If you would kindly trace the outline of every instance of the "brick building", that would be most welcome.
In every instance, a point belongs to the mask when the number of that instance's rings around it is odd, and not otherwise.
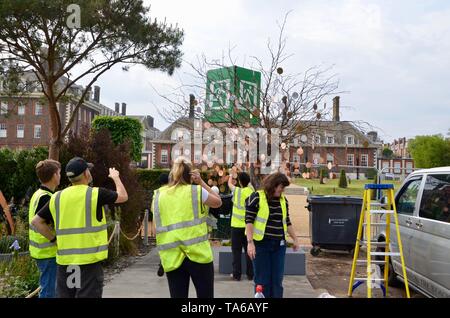
[[[302,166],[308,162],[312,164],[314,170],[330,162],[335,166],[333,172],[338,172],[340,166],[349,166],[343,167],[351,178],[359,177],[363,178],[368,169],[376,167],[379,153],[383,144],[379,141],[376,131],[365,134],[350,122],[340,121],[339,110],[339,97],[334,97],[333,102],[333,117],[330,121],[298,122],[303,129],[299,136],[288,145],[291,171],[294,172],[294,165],[299,164],[298,173],[302,171]],[[172,132],[178,128],[187,129],[194,137],[194,117],[179,119],[162,132],[160,136],[152,142],[154,151],[153,161],[150,167],[170,168],[172,161],[171,153],[173,147],[177,142],[177,136],[172,136]],[[192,161],[197,160],[203,155],[203,149],[207,143],[203,142],[202,153],[195,153],[192,144],[190,155]],[[231,154],[227,154],[224,147],[224,162],[229,162],[236,158]],[[227,124],[214,124],[220,130],[224,131]],[[368,168],[352,168],[351,166],[362,166]],[[300,147],[302,154],[297,153]]]
[[[44,94],[37,88],[24,95],[11,97],[3,94],[0,86],[0,147],[8,147],[12,149],[22,149],[49,145],[51,133],[49,108],[47,107]],[[89,127],[95,116],[100,115],[117,116],[121,114],[100,103],[100,87],[94,85],[94,92],[88,92],[85,100],[71,126],[72,131],[76,133],[85,125]],[[73,103],[57,103],[61,122],[63,128],[67,125],[75,106]],[[71,86],[69,94],[76,96],[80,96],[84,88],[78,85]]]

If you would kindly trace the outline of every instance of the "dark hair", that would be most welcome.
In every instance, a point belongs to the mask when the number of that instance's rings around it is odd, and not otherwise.
[[[273,197],[275,190],[279,185],[283,185],[284,187],[289,186],[290,183],[289,180],[285,174],[278,172],[277,172],[267,176],[263,181],[263,188],[268,199],[269,200],[273,199]]]
[[[36,168],[36,173],[41,183],[45,183],[50,181],[55,173],[57,173],[60,168],[61,170],[61,164],[57,161],[49,159],[47,159],[37,163]]]
[[[250,176],[245,172],[242,172],[238,173],[238,179],[242,187],[247,187],[250,182]]]
[[[169,183],[169,174],[167,173],[163,173],[161,174],[160,174],[159,178],[159,182],[161,186],[165,185]]]

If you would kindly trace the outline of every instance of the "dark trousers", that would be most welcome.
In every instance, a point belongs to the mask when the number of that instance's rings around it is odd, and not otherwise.
[[[190,278],[191,278],[195,287],[197,295],[197,298],[214,298],[214,271],[213,262],[205,264],[196,263],[190,260],[186,257],[181,266],[177,269],[166,273],[168,281],[170,294],[171,298],[188,298]]]
[[[231,230],[232,257],[233,259],[232,263],[233,271],[233,277],[237,279],[241,279],[241,270],[242,266],[241,262],[242,248],[246,256],[246,274],[251,280],[253,277],[253,267],[252,262],[247,253],[247,239],[245,233],[245,228],[236,228],[232,227]]]
[[[57,265],[56,294],[57,298],[101,298],[103,290],[103,282],[104,278],[102,265],[99,261],[98,263],[83,265]]]
[[[263,293],[266,298],[283,298],[283,288],[282,284],[284,273],[284,267],[286,248],[286,243],[287,242],[273,239],[264,239],[260,241],[254,241],[256,254],[254,261],[253,259],[255,277],[254,278],[255,285],[263,285]]]

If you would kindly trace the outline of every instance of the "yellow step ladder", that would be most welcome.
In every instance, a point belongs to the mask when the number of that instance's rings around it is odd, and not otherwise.
[[[394,196],[394,188],[393,184],[366,184],[364,192],[362,208],[360,217],[355,248],[348,291],[348,296],[351,297],[355,289],[364,283],[367,285],[367,297],[372,299],[372,288],[377,286],[382,289],[384,296],[386,296],[388,292],[389,262],[389,257],[400,257],[407,299],[411,297],[410,296],[401,240],[397,213]],[[394,252],[390,251],[390,234],[391,216],[394,216],[398,246],[398,252]],[[385,225],[386,233],[386,238],[385,242],[379,242],[372,239],[372,227],[378,228]],[[386,191],[387,197],[387,204],[371,200],[372,192],[377,190],[382,191]],[[366,265],[367,277],[355,277],[357,265]],[[384,263],[384,278],[378,277],[372,277],[376,266]],[[360,260],[358,259],[361,246],[365,246],[367,251],[367,258]],[[379,220],[372,222],[372,217],[377,216],[382,216],[385,215],[384,223]],[[384,252],[376,251],[372,251],[372,247],[384,246]],[[384,260],[375,260],[371,257],[384,256]],[[362,236],[364,227],[365,239]],[[388,209],[381,209],[384,207]]]

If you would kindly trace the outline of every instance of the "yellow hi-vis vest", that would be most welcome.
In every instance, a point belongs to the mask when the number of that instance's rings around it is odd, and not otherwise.
[[[245,228],[245,200],[253,193],[253,189],[249,187],[241,188],[236,186],[233,196],[233,205],[231,223],[231,227],[238,228]]]
[[[206,209],[202,209],[202,203],[201,196],[202,190],[200,185],[179,185],[172,187],[163,187],[156,190],[154,196],[152,209],[154,214],[154,220],[156,228],[156,241],[162,265],[166,273],[179,268],[186,257],[192,261],[197,263],[206,264],[213,261],[213,256],[211,247],[208,238],[208,229],[206,221],[207,213]]]
[[[29,210],[29,246],[30,256],[36,259],[40,259],[53,258],[56,256],[56,251],[57,249],[56,242],[51,242],[37,231],[31,223],[31,222],[35,215],[39,202],[42,197],[47,195],[51,197],[52,193],[48,191],[42,189],[38,189],[33,195],[30,201]],[[51,232],[54,234],[54,230]]]
[[[256,218],[254,222],[254,229],[253,240],[259,241],[263,239],[268,218],[269,218],[269,207],[266,195],[264,190],[258,190],[259,196],[259,209]],[[280,202],[282,210],[282,219],[285,238],[286,238],[287,228],[287,212],[286,201],[283,193],[280,198]]]
[[[51,198],[50,203],[50,210],[54,220],[57,239],[57,249],[56,262],[60,265],[82,265],[95,263],[103,260],[108,257],[108,248],[107,227],[105,213],[102,207],[103,216],[102,221],[98,222],[96,215],[99,188],[93,188],[86,185],[75,185],[67,188],[54,194]]]

